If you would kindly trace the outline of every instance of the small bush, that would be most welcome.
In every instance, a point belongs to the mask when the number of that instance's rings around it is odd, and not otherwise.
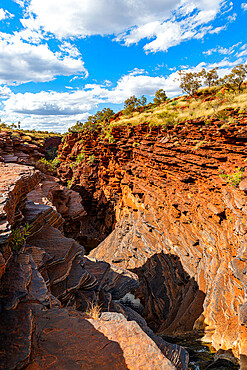
[[[94,163],[94,162],[96,158],[94,154],[93,154],[89,156],[88,159],[88,163],[90,164]]]
[[[203,140],[202,141],[198,141],[195,146],[194,149],[197,150],[203,145],[208,143],[206,142],[208,141]]]
[[[23,245],[25,240],[30,234],[29,229],[30,229],[30,225],[27,223],[25,226],[18,229],[13,229],[12,231],[11,238],[9,244],[9,245],[13,251],[19,251]]]
[[[82,162],[85,158],[85,153],[80,153],[77,155],[76,162],[77,164],[78,162],[78,164]]]
[[[102,309],[100,304],[93,302],[89,302],[88,305],[86,312],[86,313],[88,317],[96,320],[99,319]]]
[[[69,163],[71,164],[69,165],[72,170],[74,170],[76,167],[76,163],[72,162],[73,163]]]
[[[46,171],[54,173],[56,170],[56,166],[57,168],[60,163],[60,159],[59,158],[55,158],[52,160],[48,160],[44,158],[41,158],[36,165],[38,169],[45,172]]]
[[[73,179],[69,180],[67,182],[67,188],[70,188],[72,184],[73,180]]]
[[[235,171],[234,173],[230,174],[226,174],[224,173],[220,174],[221,179],[222,178],[231,185],[235,187],[237,187],[242,179],[243,173],[244,173],[244,169],[238,167]]]

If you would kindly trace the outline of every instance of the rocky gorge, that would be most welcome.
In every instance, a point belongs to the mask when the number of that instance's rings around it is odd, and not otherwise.
[[[230,108],[226,113],[232,120],[227,126],[219,118],[187,120],[176,125],[152,126],[147,123],[134,126],[112,125],[110,141],[97,129],[68,134],[59,147],[60,164],[55,177],[43,173],[23,161],[6,160],[6,146],[0,142],[1,168],[1,221],[0,228],[1,250],[1,335],[0,368],[60,369],[188,369],[189,355],[183,347],[168,342],[168,337],[198,332],[204,342],[210,342],[219,355],[235,363],[239,362],[242,370],[247,368],[246,242],[247,238],[247,113]],[[14,230],[27,223],[29,227],[28,234],[20,250],[11,250]],[[88,312],[88,302],[103,313],[94,315]]]

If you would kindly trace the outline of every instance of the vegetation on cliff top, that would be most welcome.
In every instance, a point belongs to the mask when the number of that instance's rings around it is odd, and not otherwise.
[[[128,127],[142,125],[147,139],[153,130],[157,132],[160,128],[163,133],[168,131],[169,142],[176,146],[187,145],[187,140],[179,140],[179,130],[176,126],[183,127],[196,124],[196,129],[199,135],[190,142],[190,150],[197,151],[205,148],[213,144],[214,137],[204,135],[204,125],[207,132],[216,125],[219,131],[231,129],[237,126],[242,117],[246,117],[247,107],[247,85],[243,82],[247,72],[245,65],[246,74],[241,74],[242,67],[238,65],[238,69],[233,69],[231,73],[223,79],[218,79],[217,68],[210,71],[203,70],[200,72],[183,74],[180,84],[190,84],[193,79],[207,81],[208,87],[198,87],[195,92],[192,88],[190,94],[171,99],[167,98],[165,91],[161,89],[156,92],[153,103],[147,103],[142,99],[137,99],[134,95],[126,100],[124,109],[116,114],[108,109],[98,112],[85,123],[78,123],[76,127],[71,128],[71,132],[75,131],[76,135],[71,135],[60,147],[61,161],[69,161],[71,170],[70,174],[69,187],[73,185],[76,167],[80,167],[84,164],[95,166],[98,162],[98,152],[87,143],[89,139],[105,145],[118,145],[119,139],[119,132],[116,128],[122,126],[128,128],[128,132],[133,132],[133,139],[131,143],[133,148],[138,148],[141,143],[135,136],[136,130]],[[220,177],[232,186],[237,187],[242,179],[243,168],[234,167],[234,168],[223,168]],[[69,149],[71,141],[77,140],[76,147],[72,154]]]
[[[114,143],[114,139],[111,134],[112,127],[120,125],[135,125],[147,123],[151,126],[159,126],[174,125],[192,119],[202,118],[206,122],[209,117],[215,117],[224,120],[227,118],[227,108],[247,110],[247,90],[244,81],[247,76],[247,65],[240,64],[232,69],[231,73],[222,78],[218,78],[217,67],[207,72],[204,68],[199,72],[188,72],[180,71],[180,86],[182,90],[186,95],[170,99],[167,98],[165,91],[161,89],[156,92],[153,103],[147,103],[144,95],[139,99],[133,96],[125,100],[124,109],[116,114],[109,108],[105,108],[94,115],[89,117],[85,123],[77,122],[77,124],[69,129],[69,132],[79,132],[83,130],[101,130],[101,138],[108,139],[109,143]]]

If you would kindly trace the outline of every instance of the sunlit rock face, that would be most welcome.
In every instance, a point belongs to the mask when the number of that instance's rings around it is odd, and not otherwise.
[[[95,249],[91,251],[90,255],[133,271],[139,276],[140,286],[134,292],[136,298],[140,299],[143,309],[142,313],[150,326],[156,331],[168,334],[189,331],[194,328],[204,330],[204,340],[211,341],[216,349],[232,349],[235,355],[243,360],[247,354],[246,311],[246,238],[247,226],[246,187],[247,131],[246,114],[241,114],[236,110],[228,113],[234,118],[231,124],[224,128],[221,121],[215,119],[206,123],[199,119],[164,128],[160,127],[151,127],[147,124],[133,127],[124,126],[112,127],[113,144],[99,137],[100,133],[96,131],[69,135],[60,152],[62,163],[59,169],[59,175],[64,182],[72,178],[72,189],[78,190],[87,203],[95,212],[91,219],[92,230],[103,240],[108,231],[112,230],[108,237]],[[85,152],[85,159],[72,170],[70,164],[80,152]],[[89,163],[88,158],[94,154],[94,163]]]
[[[63,228],[65,222],[81,221],[86,215],[80,195],[60,185],[57,179],[45,176],[32,167],[4,162],[0,164],[1,175],[0,180],[0,343],[0,369],[84,368],[89,370],[114,368],[123,369],[142,369],[147,362],[152,369],[186,369],[188,364],[188,354],[182,347],[168,343],[154,334],[147,326],[145,320],[129,308],[125,310],[118,301],[139,286],[138,275],[121,267],[84,256],[84,248],[75,240],[64,235]],[[104,312],[101,317],[101,311],[118,311],[116,312]],[[94,306],[99,308],[94,315]],[[25,225],[26,234],[21,233]]]

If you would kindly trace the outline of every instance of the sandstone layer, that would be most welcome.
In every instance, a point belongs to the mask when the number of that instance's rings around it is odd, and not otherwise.
[[[103,241],[90,255],[134,272],[139,276],[140,287],[132,291],[141,302],[142,314],[151,328],[158,332],[166,334],[187,332],[194,329],[203,330],[205,341],[211,341],[216,350],[232,350],[235,356],[240,358],[243,368],[247,354],[246,293],[247,284],[245,274],[246,265],[247,219],[246,197],[247,189],[247,114],[235,110],[226,112],[232,121],[226,125],[216,118],[206,121],[198,119],[180,123],[176,126],[158,127],[143,124],[139,126],[113,126],[111,130],[112,142],[100,137],[101,133],[97,130],[70,134],[60,149],[61,164],[58,175],[64,182],[72,180],[72,189],[79,191],[85,203],[85,208],[93,210],[93,215],[88,214],[94,234]],[[74,168],[71,164],[82,151],[86,158]],[[104,240],[109,230],[113,232]],[[87,226],[83,227],[87,235]]]
[[[63,227],[65,222],[70,223],[84,219],[86,215],[80,195],[60,185],[57,179],[45,176],[31,167],[10,163],[1,163],[1,187],[0,280],[0,369],[84,369],[88,370],[103,369],[141,369],[145,368],[160,369],[187,369],[188,354],[182,347],[170,345],[153,334],[143,318],[139,318],[136,312],[129,313],[119,301],[127,294],[139,287],[139,279],[135,273],[118,266],[89,257],[84,257],[84,248],[75,240],[64,235]],[[15,233],[23,229],[24,225],[28,225],[27,235]],[[100,316],[101,311],[116,311],[115,313],[105,312]]]

